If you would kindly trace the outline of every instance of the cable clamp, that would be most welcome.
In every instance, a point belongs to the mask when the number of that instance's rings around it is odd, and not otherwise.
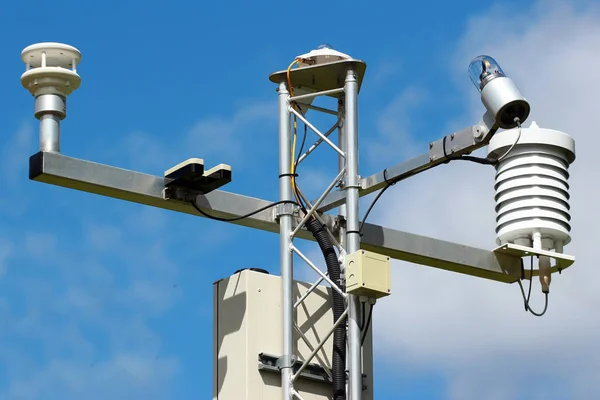
[[[362,185],[361,181],[362,179],[360,175],[357,175],[356,178],[355,182],[357,183],[352,184],[347,182],[351,180],[346,177],[346,181],[344,187],[343,185],[343,189],[354,188],[362,189]]]
[[[282,356],[277,359],[276,363],[276,367],[280,370],[286,368],[293,368],[297,361],[297,357],[296,355],[292,355],[290,356]]]
[[[339,234],[341,229],[344,228],[346,228],[346,220],[344,216],[342,215],[338,215],[334,220],[333,231],[335,234]]]
[[[274,218],[277,222],[281,216],[290,215],[294,215],[298,213],[298,206],[290,202],[291,203],[278,204],[274,209]]]
[[[344,190],[353,188],[358,189],[362,189],[362,185],[359,183],[355,185],[348,185],[344,186]]]
[[[163,200],[174,200],[178,201],[189,202],[195,200],[199,194],[197,191],[196,191],[181,187],[176,187],[167,187],[163,188],[162,192],[162,196]]]

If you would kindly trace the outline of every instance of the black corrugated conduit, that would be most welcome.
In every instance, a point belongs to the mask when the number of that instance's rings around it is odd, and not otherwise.
[[[346,320],[343,320],[338,326],[334,332],[332,361],[333,395],[333,400],[346,400]],[[328,274],[331,281],[337,285],[343,293],[345,288],[341,281],[341,269],[339,261],[333,245],[323,225],[316,218],[312,218],[306,224],[307,229],[310,231],[317,242],[323,254],[327,268]],[[335,290],[332,290],[333,304],[332,308],[334,323],[338,320],[345,310],[345,304],[343,296]]]

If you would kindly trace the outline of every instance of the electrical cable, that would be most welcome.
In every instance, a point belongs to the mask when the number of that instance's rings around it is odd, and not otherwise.
[[[295,165],[294,170],[295,172],[297,167],[299,158],[304,148],[307,136],[307,126],[308,125],[304,124],[304,129],[303,138],[298,155],[294,162]],[[301,196],[298,194],[299,189],[297,184],[294,185],[295,196],[299,203],[300,208],[305,215],[308,213],[308,212],[304,203]],[[296,172],[293,179],[296,184],[295,179],[298,175]]]
[[[495,165],[495,161],[485,158],[472,156],[465,155],[458,157],[454,158],[450,158],[448,161],[460,160],[473,162],[476,163],[484,165]]]
[[[301,208],[306,214],[306,209],[298,195],[298,192],[296,188],[295,171],[296,163],[295,158],[295,152],[297,137],[297,118],[294,114],[293,121],[293,130],[292,157],[290,169],[292,175],[291,180],[292,190],[297,202],[301,207]],[[298,63],[300,59],[296,59],[291,62],[287,69],[287,75],[288,89],[292,98],[294,96],[293,91],[293,87],[291,83],[291,71],[292,67]],[[291,102],[291,106],[301,111],[296,102]]]
[[[387,184],[377,195],[368,208],[361,222],[361,224],[359,228],[359,233],[362,233],[363,228],[366,221],[368,217],[375,205],[379,199],[388,188],[396,184],[397,181],[389,181],[387,178],[387,169],[384,169],[383,174],[384,180]]]
[[[525,297],[525,292],[520,279],[517,282],[520,288],[523,298],[525,310],[526,312],[530,312],[533,315],[539,317],[543,316],[546,312],[548,308],[548,293],[544,293],[545,295],[545,303],[544,308],[542,312],[538,313],[532,310],[529,304],[530,300],[532,286],[533,274],[533,256],[531,257],[530,276],[530,280],[529,284],[528,293]]]
[[[366,311],[365,302],[361,302],[362,308],[362,316],[360,325],[360,329],[362,332],[365,326],[365,320],[366,322],[365,315],[366,315],[365,313]]]
[[[517,125],[518,129],[518,132],[516,140],[504,154],[495,160],[487,158],[477,157],[465,155],[457,157],[451,157],[447,154],[446,149],[446,142],[447,136],[444,137],[442,145],[443,151],[444,156],[446,160],[444,163],[448,163],[454,160],[460,160],[473,162],[484,165],[495,165],[507,157],[518,143],[521,137],[522,131],[520,120],[518,117],[514,117],[514,121]]]
[[[307,136],[307,126],[308,125],[304,124],[304,130],[302,142],[300,148],[298,152],[298,157],[295,163],[295,168],[297,168],[300,156],[301,156],[306,142]]]
[[[517,144],[520,140],[522,131],[521,126],[520,119],[516,116],[514,120],[516,123],[518,128],[518,132],[517,137],[515,141],[505,153],[494,162],[498,163],[508,156],[509,154]]]
[[[366,339],[367,334],[371,323],[374,306],[373,304],[370,304],[370,309],[366,324],[361,340],[361,347],[363,346]],[[364,318],[364,302],[363,304],[363,320]]]
[[[442,148],[445,160],[444,163],[446,164],[451,161],[458,160],[468,161],[478,163],[484,165],[493,165],[495,162],[492,160],[485,158],[470,156],[466,155],[455,157],[450,157],[447,153],[446,148],[446,144],[447,136],[444,136],[442,143]]]
[[[455,160],[469,161],[484,165],[495,165],[508,156],[508,155],[518,143],[521,137],[522,130],[519,117],[515,117],[514,121],[517,123],[518,133],[516,140],[502,156],[495,160],[484,158],[465,155],[457,157],[450,157],[446,151],[446,140],[447,136],[444,136],[442,145],[444,157],[447,160],[443,163],[448,163]],[[386,190],[397,182],[392,180],[391,182],[386,178],[387,168],[384,172],[384,180],[387,184],[378,194],[369,207],[362,220],[359,231],[361,233],[366,220],[375,204]]]
[[[202,215],[207,218],[219,221],[226,222],[231,222],[241,220],[252,216],[258,213],[266,210],[275,206],[282,204],[290,204],[299,205],[295,201],[289,200],[282,200],[269,204],[254,211],[244,215],[231,218],[223,218],[214,216],[207,213],[198,207],[194,200],[189,203]]]
[[[332,382],[333,396],[332,400],[342,400],[346,399],[346,350],[347,336],[346,332],[347,316],[344,319],[333,332],[333,351],[331,363],[332,369]],[[341,269],[339,260],[325,226],[319,222],[316,218],[312,218],[304,224],[312,234],[319,246],[325,260],[328,274],[332,282],[344,293],[346,288],[341,276]],[[338,291],[332,290],[332,300],[333,322],[337,321],[342,315],[346,308],[345,299]]]

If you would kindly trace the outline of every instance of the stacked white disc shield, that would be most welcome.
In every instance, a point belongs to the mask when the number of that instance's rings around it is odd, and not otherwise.
[[[559,131],[539,128],[535,122],[528,128],[521,128],[521,133],[519,138],[519,128],[499,132],[492,138],[487,152],[492,159],[502,158],[496,165],[495,192],[496,210],[496,231],[498,244],[512,243],[533,247],[533,236],[541,236],[541,245],[543,250],[554,250],[562,253],[562,247],[570,242],[570,236],[569,175],[568,168],[575,158],[575,148],[573,138],[567,134]],[[518,142],[506,156],[502,157],[518,139]]]

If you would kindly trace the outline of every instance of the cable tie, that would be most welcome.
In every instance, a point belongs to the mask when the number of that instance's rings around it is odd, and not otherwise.
[[[396,181],[389,181],[387,175],[387,168],[383,170],[383,175],[384,181],[388,184],[386,185],[392,186],[396,184],[398,182]]]

